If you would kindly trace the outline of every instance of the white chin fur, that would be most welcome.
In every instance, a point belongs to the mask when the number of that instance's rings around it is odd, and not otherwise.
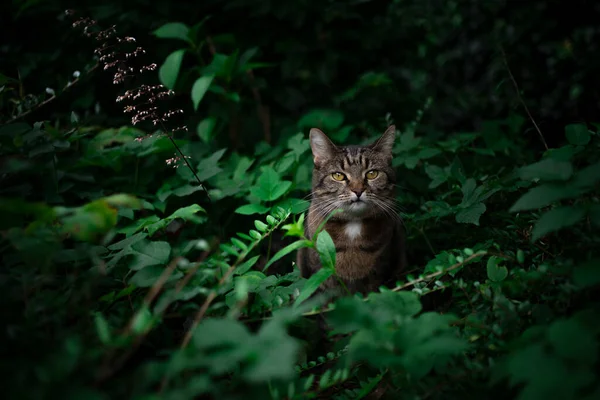
[[[346,211],[353,214],[360,214],[364,213],[367,209],[367,203],[363,201],[359,202],[356,202],[348,204],[345,208]]]

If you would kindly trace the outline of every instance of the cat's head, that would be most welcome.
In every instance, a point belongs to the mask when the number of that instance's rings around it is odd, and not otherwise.
[[[314,128],[310,130],[310,143],[314,160],[312,201],[319,213],[325,215],[337,208],[343,209],[348,217],[356,217],[378,215],[388,215],[395,218],[395,213],[393,208],[396,177],[392,165],[392,149],[395,138],[395,126],[390,126],[380,138],[370,145],[364,146],[336,146],[321,130]]]

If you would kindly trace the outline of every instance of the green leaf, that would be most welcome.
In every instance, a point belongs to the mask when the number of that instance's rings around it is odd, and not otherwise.
[[[163,25],[157,29],[153,33],[157,38],[179,39],[191,43],[189,36],[189,30],[188,26],[182,23],[176,22],[172,22]]]
[[[105,234],[111,229],[115,227],[117,222],[117,210],[109,205],[104,199],[100,199],[75,209],[72,214],[64,218],[62,228],[65,233],[69,233],[78,240],[87,241],[93,241]]]
[[[180,208],[173,213],[165,219],[170,220],[177,218],[180,218],[185,220],[194,222],[198,221],[198,216],[194,215],[200,212],[205,213],[207,211],[197,204],[192,204],[192,205]]]
[[[267,231],[268,229],[268,225],[261,221],[257,220],[255,220],[254,223],[255,226],[258,231],[263,233]]]
[[[555,352],[565,359],[580,363],[586,364],[590,367],[596,362],[598,355],[598,343],[593,332],[580,323],[574,318],[566,319],[562,319],[552,323],[547,332],[548,338],[552,345]]]
[[[321,268],[308,279],[304,285],[300,294],[294,303],[294,307],[298,306],[304,301],[310,297],[320,286],[327,279],[335,273],[334,269],[326,268]]]
[[[154,265],[152,266],[148,266],[138,271],[129,279],[129,283],[142,288],[146,287],[150,287],[154,285],[163,273],[165,271],[165,267],[161,265]],[[180,271],[175,271],[167,278],[166,282],[170,282],[174,280],[180,279],[183,275]]]
[[[235,211],[235,213],[236,213],[244,215],[263,214],[269,211],[270,209],[271,208],[258,204],[249,204],[238,207]]]
[[[288,254],[301,248],[309,247],[313,244],[307,240],[299,240],[286,246],[282,249],[277,252],[266,264],[263,269],[264,272],[268,267]]]
[[[503,261],[500,257],[492,256],[488,259],[487,266],[487,272],[488,278],[492,281],[496,282],[500,282],[504,280],[508,275],[508,271],[506,267],[498,266]]]
[[[251,194],[264,201],[273,201],[277,199],[287,192],[287,191],[291,186],[292,182],[286,181],[281,181],[279,175],[271,166],[263,168],[262,172],[257,181],[256,186],[253,186],[251,190]]]
[[[173,89],[177,80],[179,73],[183,57],[185,53],[185,49],[181,49],[173,52],[165,59],[165,61],[159,70],[159,77],[162,84],[169,89]]]
[[[134,262],[130,265],[130,269],[135,270],[139,270],[148,266],[157,265],[163,265],[168,262],[171,252],[171,247],[168,242],[160,241],[141,241],[132,246],[132,252],[135,256]]]
[[[192,102],[193,100],[194,110],[197,110],[200,102],[204,96],[206,92],[210,86],[215,76],[204,76],[197,79],[192,87],[191,94]]]
[[[262,239],[262,235],[257,231],[255,230],[251,230],[250,229],[249,234],[253,239],[258,240]]]
[[[316,109],[310,111],[301,118],[300,119],[297,124],[299,128],[303,129],[310,128],[319,128],[328,131],[332,131],[338,129],[342,124],[344,120],[344,116],[339,110],[325,109]]]
[[[197,134],[204,143],[208,143],[212,140],[213,136],[213,131],[216,124],[216,118],[212,117],[208,117],[199,122],[196,129]]]
[[[427,164],[425,168],[425,172],[432,180],[429,186],[430,189],[434,189],[448,180],[449,176],[447,172],[442,168],[438,166],[430,164]]]
[[[524,195],[510,208],[509,212],[523,211],[542,208],[551,204],[559,200],[576,197],[580,194],[580,190],[576,189],[569,185],[554,183],[547,183],[531,189]]]
[[[153,316],[147,306],[142,306],[140,310],[137,311],[133,319],[132,324],[132,332],[136,334],[141,334],[147,332],[151,328],[153,321]]]
[[[562,207],[558,207],[543,214],[533,228],[531,241],[534,242],[547,234],[575,224],[585,217],[585,208],[574,206],[564,206]]]
[[[455,220],[460,223],[471,223],[478,226],[479,224],[479,220],[482,214],[486,211],[486,207],[484,203],[477,203],[459,211],[456,215]]]
[[[95,312],[95,322],[96,330],[98,337],[103,344],[107,344],[111,342],[111,337],[110,326],[106,320],[100,312]]]
[[[589,142],[591,137],[586,125],[582,124],[570,124],[565,127],[565,132],[567,140],[574,145],[586,146]]]
[[[227,148],[223,148],[215,152],[210,156],[201,160],[198,165],[197,170],[198,179],[203,182],[219,174],[223,170],[219,166],[219,161],[227,150]]]
[[[336,251],[334,242],[331,237],[327,231],[323,230],[319,234],[316,241],[316,248],[319,254],[322,265],[322,268],[328,269],[335,270]]]
[[[398,292],[388,291],[380,293],[371,293],[368,298],[370,302],[376,310],[381,310],[387,312],[391,312],[396,316],[398,315],[411,317],[416,315],[423,309],[418,295],[414,292],[400,291]]]
[[[248,270],[254,266],[260,257],[260,255],[257,255],[247,260],[236,268],[233,273],[235,275],[240,275],[245,274]]]
[[[573,175],[573,168],[570,162],[561,161],[551,158],[546,159],[519,169],[518,172],[519,177],[524,180],[534,180],[538,179],[546,181],[556,180],[561,181],[566,181]]]
[[[576,285],[583,288],[591,287],[600,284],[600,259],[596,258],[574,268],[573,273],[573,280]]]

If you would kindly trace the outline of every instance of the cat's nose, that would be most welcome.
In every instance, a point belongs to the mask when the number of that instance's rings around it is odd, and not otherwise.
[[[364,191],[365,190],[352,190],[352,192],[354,192],[356,194],[357,198],[361,198],[360,197]]]

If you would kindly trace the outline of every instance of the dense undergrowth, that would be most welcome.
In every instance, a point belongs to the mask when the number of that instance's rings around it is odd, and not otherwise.
[[[297,114],[268,105],[270,89],[261,79],[260,71],[279,67],[286,76],[285,64],[261,61],[257,49],[237,47],[231,38],[205,36],[202,24],[167,23],[154,31],[154,42],[171,39],[168,57],[157,65],[158,78],[138,56],[152,60],[155,54],[118,35],[87,42],[89,48],[109,43],[84,72],[77,72],[62,92],[48,88],[46,95],[23,94],[23,82],[2,70],[0,145],[0,246],[2,258],[0,281],[3,314],[1,375],[6,398],[257,399],[463,398],[600,399],[598,376],[600,310],[595,293],[600,283],[600,197],[600,123],[572,121],[562,126],[547,150],[544,135],[521,98],[517,108],[481,122],[479,129],[443,131],[427,120],[436,113],[436,98],[422,97],[411,118],[399,120],[393,109],[355,119],[357,103],[378,109],[368,99],[389,91],[393,80],[383,72],[365,72],[327,106],[309,108]],[[304,238],[302,226],[311,184],[312,163],[307,128],[319,127],[340,143],[367,143],[393,122],[399,127],[393,155],[399,178],[398,201],[408,234],[410,268],[402,281],[367,296],[346,296],[329,304],[311,296],[321,282],[334,273],[335,249],[327,232]],[[116,74],[133,72],[134,80],[124,80],[127,89],[143,96],[131,99],[133,120],[156,119],[156,126],[99,119],[98,103],[56,110],[49,118],[38,119],[35,112],[76,89],[83,75],[105,74],[99,70],[115,61]],[[292,262],[296,249],[311,246],[319,250],[323,272],[302,280]],[[176,89],[175,97],[161,103],[165,113],[152,109],[161,92]],[[323,316],[331,327],[328,340],[320,339],[316,321]],[[319,72],[297,71],[308,82]],[[125,95],[106,85],[104,91]],[[180,103],[188,116],[177,113]],[[176,129],[185,122],[190,131]]]

